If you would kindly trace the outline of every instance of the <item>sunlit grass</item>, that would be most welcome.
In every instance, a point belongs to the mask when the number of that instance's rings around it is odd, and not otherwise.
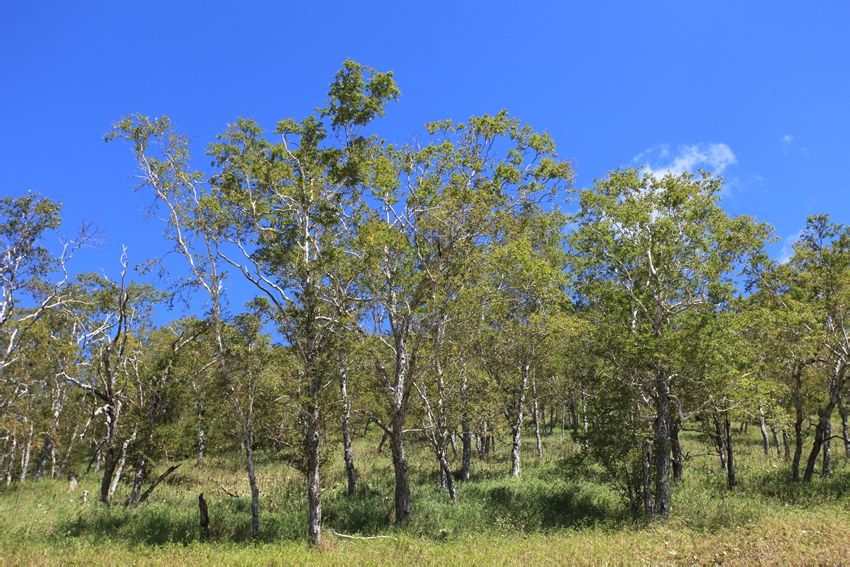
[[[263,455],[259,472],[262,501],[262,541],[251,543],[248,487],[236,458],[212,458],[204,467],[187,461],[171,481],[158,489],[149,502],[133,511],[118,504],[126,497],[126,485],[116,495],[116,505],[107,508],[96,503],[98,480],[93,474],[83,476],[75,493],[68,494],[66,481],[31,482],[0,488],[0,561],[4,564],[308,564],[463,564],[736,563],[741,564],[850,563],[850,468],[839,446],[834,447],[834,473],[831,479],[818,478],[810,485],[789,483],[787,462],[775,456],[764,457],[757,438],[741,439],[737,447],[740,486],[729,492],[716,460],[696,433],[685,433],[683,442],[689,455],[684,483],[675,487],[672,518],[665,525],[647,525],[630,517],[617,491],[599,481],[592,468],[579,473],[564,466],[563,455],[575,450],[568,438],[557,433],[546,438],[546,457],[537,463],[531,443],[525,448],[522,480],[509,477],[506,455],[498,452],[489,463],[475,462],[474,481],[459,484],[459,502],[454,506],[439,488],[432,455],[423,447],[411,442],[410,454],[414,512],[405,526],[392,525],[392,470],[388,451],[377,453],[377,439],[360,440],[355,447],[360,485],[354,499],[345,494],[344,473],[333,440],[326,445],[324,508],[325,544],[315,551],[304,544],[306,519],[304,487],[299,473],[270,455]],[[197,496],[202,491],[208,500],[211,518],[211,542],[199,542]],[[336,538],[332,532],[387,538],[358,541]],[[85,489],[93,496],[84,504],[79,497]]]

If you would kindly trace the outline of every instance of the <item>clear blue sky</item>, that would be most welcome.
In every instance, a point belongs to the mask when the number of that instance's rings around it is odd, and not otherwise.
[[[150,198],[132,192],[134,167],[128,147],[101,141],[111,123],[129,112],[171,116],[178,128],[192,136],[197,154],[229,122],[240,116],[254,118],[269,129],[282,117],[302,117],[324,101],[327,86],[343,59],[352,58],[382,70],[393,70],[403,95],[379,126],[384,137],[405,142],[428,120],[495,112],[502,108],[556,137],[562,156],[574,159],[580,187],[620,165],[641,165],[678,170],[698,166],[724,173],[730,184],[723,203],[732,213],[748,213],[774,225],[781,240],[771,249],[779,257],[786,240],[795,236],[810,213],[827,212],[843,223],[850,221],[850,2],[844,0],[780,1],[453,2],[158,2],[31,2],[6,0],[0,7],[0,166],[3,195],[33,189],[64,202],[68,229],[85,219],[97,222],[107,239],[103,247],[80,256],[77,268],[115,271],[122,242],[128,244],[134,262],[164,252],[159,223],[143,220]]]

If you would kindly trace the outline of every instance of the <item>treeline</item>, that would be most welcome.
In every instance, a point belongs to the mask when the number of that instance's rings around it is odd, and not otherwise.
[[[186,460],[239,452],[250,486],[253,536],[261,535],[261,491],[255,470],[255,451],[263,450],[300,468],[306,481],[309,542],[322,541],[322,462],[344,459],[349,494],[354,498],[359,475],[351,439],[373,427],[391,454],[395,481],[394,522],[402,523],[413,511],[405,443],[426,442],[447,498],[457,499],[456,483],[474,478],[474,460],[487,460],[496,442],[511,444],[510,475],[521,476],[523,435],[533,431],[538,456],[547,430],[568,429],[582,448],[581,461],[599,466],[638,516],[667,518],[672,487],[684,476],[687,459],[678,442],[682,429],[698,429],[709,440],[731,490],[736,484],[733,426],[759,426],[766,455],[774,451],[788,460],[788,481],[810,481],[816,472],[829,476],[831,441],[839,436],[849,457],[847,384],[850,229],[823,216],[811,217],[786,263],[774,262],[763,251],[772,229],[746,216],[730,217],[718,203],[723,181],[706,173],[659,176],[633,169],[615,170],[586,190],[572,187],[573,165],[557,156],[554,140],[502,112],[461,122],[434,122],[416,143],[392,146],[375,134],[375,121],[400,94],[392,76],[349,61],[335,77],[325,106],[304,120],[282,120],[269,135],[250,119],[231,124],[208,148],[209,169],[194,169],[187,140],[166,119],[132,115],[117,123],[106,139],[126,141],[136,158],[142,189],[155,198],[169,248],[157,286],[135,273],[125,252],[113,278],[92,274],[70,277],[65,265],[88,237],[84,231],[56,252],[45,243],[60,225],[60,204],[35,194],[0,200],[0,472],[7,484],[95,471],[102,479],[99,500],[110,504],[123,482],[122,505],[139,506]],[[247,305],[232,305],[227,292],[248,285],[256,294]],[[161,326],[156,315],[181,304],[190,315]],[[835,412],[841,417],[841,435],[831,430]]]

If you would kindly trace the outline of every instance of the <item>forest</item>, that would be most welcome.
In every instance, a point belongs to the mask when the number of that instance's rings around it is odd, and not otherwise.
[[[108,273],[79,273],[73,256],[98,241],[93,225],[74,232],[62,223],[62,203],[45,194],[17,192],[0,200],[0,526],[0,559],[11,564],[43,561],[60,547],[77,560],[123,562],[122,556],[99,555],[109,542],[150,546],[151,561],[190,561],[154,555],[163,545],[192,550],[199,563],[228,552],[228,562],[394,562],[457,562],[465,542],[482,533],[481,562],[500,562],[499,534],[524,534],[534,563],[559,549],[589,563],[651,561],[722,562],[721,552],[744,562],[846,562],[850,475],[850,229],[825,214],[810,216],[787,258],[771,258],[765,247],[776,239],[772,227],[750,216],[728,214],[720,202],[726,181],[712,172],[659,173],[641,168],[616,168],[587,188],[575,186],[573,162],[559,156],[554,138],[505,112],[426,124],[422,136],[396,145],[383,139],[379,119],[400,101],[395,75],[346,60],[314,113],[302,119],[284,118],[267,131],[250,118],[227,124],[200,155],[190,155],[190,138],[167,118],[133,114],[117,120],[104,139],[126,148],[128,186],[149,198],[151,239],[161,239],[162,257],[139,258],[128,247]],[[278,543],[292,546],[289,561],[275,553]],[[580,539],[597,536],[607,552]]]

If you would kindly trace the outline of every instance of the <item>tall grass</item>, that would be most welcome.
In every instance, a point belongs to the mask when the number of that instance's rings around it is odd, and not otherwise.
[[[392,470],[389,454],[376,451],[377,439],[360,439],[355,447],[359,476],[358,494],[347,497],[341,457],[329,459],[324,470],[324,523],[327,543],[317,551],[303,544],[306,523],[305,492],[299,472],[265,454],[258,469],[262,503],[262,540],[250,542],[249,490],[237,458],[210,459],[204,467],[189,461],[143,505],[131,511],[120,505],[129,487],[121,486],[111,507],[79,499],[84,489],[96,495],[99,481],[94,475],[83,476],[75,493],[68,493],[66,481],[27,482],[0,488],[0,561],[4,564],[113,564],[140,562],[155,564],[287,564],[310,563],[346,564],[579,563],[850,563],[850,466],[839,450],[834,452],[834,476],[807,484],[790,483],[787,464],[777,456],[764,457],[758,439],[749,437],[737,443],[740,486],[729,492],[717,461],[698,434],[687,432],[682,440],[689,458],[684,482],[674,488],[672,520],[663,525],[647,525],[630,517],[619,493],[601,482],[593,467],[572,468],[563,457],[576,451],[569,438],[558,433],[545,438],[546,456],[537,462],[532,444],[524,448],[523,479],[509,477],[507,455],[497,453],[488,463],[476,462],[472,482],[459,483],[457,505],[440,489],[432,455],[424,446],[410,443],[413,515],[402,527],[392,524]],[[197,495],[203,491],[209,504],[212,531],[209,542],[199,542]],[[331,533],[388,537],[361,541],[340,540]],[[328,454],[337,449],[332,440],[325,445]]]

